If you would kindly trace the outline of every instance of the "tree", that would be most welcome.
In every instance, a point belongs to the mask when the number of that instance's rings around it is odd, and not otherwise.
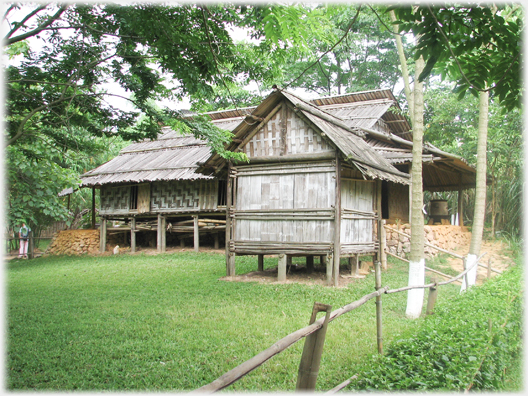
[[[427,63],[419,78],[422,82],[431,73],[434,67],[441,67],[444,75],[449,75],[457,81],[456,91],[463,97],[467,91],[480,96],[480,109],[476,194],[471,243],[466,265],[474,267],[464,279],[462,290],[475,283],[476,273],[476,262],[480,249],[484,224],[486,188],[486,164],[487,118],[489,91],[493,92],[503,106],[508,110],[520,106],[521,89],[520,80],[520,50],[522,23],[519,9],[503,5],[499,7],[469,6],[450,6],[432,7],[428,5],[415,8],[403,7],[395,9],[400,25],[400,31],[411,30],[419,37],[415,58],[423,56]]]

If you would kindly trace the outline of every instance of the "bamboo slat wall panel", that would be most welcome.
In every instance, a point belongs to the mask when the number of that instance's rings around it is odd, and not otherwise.
[[[409,222],[409,186],[399,185],[401,184],[390,183],[388,187],[389,189],[388,207],[389,215],[389,220],[396,221],[394,220],[399,219],[403,222]]]
[[[142,183],[144,184],[139,184],[138,189],[138,201],[137,205],[138,213],[146,213],[150,211],[150,184],[148,183]]]
[[[267,166],[250,166],[237,168],[237,205],[234,213],[235,223],[235,241],[268,241],[306,243],[313,242],[321,242],[330,243],[333,238],[333,225],[335,198],[335,182],[332,161],[316,164],[311,163]],[[258,171],[265,169],[266,173]]]
[[[373,230],[374,200],[375,183],[367,181],[346,180],[342,180],[341,200],[343,210],[341,224],[341,245],[352,244],[360,242],[373,242]]]
[[[218,180],[200,180],[200,209],[207,209],[205,210],[213,209],[217,209],[218,203],[218,191],[219,185]]]
[[[100,201],[101,210],[100,211],[101,214],[114,213],[129,213],[130,187],[128,184],[127,186],[121,186],[111,187],[105,186],[101,188]]]
[[[295,114],[291,109],[288,108],[284,111],[279,111],[269,120],[267,124],[262,127],[245,146],[244,149],[249,158],[268,156],[275,156],[283,154],[288,154],[311,153],[333,151],[333,149],[325,142],[321,136]],[[285,142],[282,142],[281,135],[281,122],[284,113],[287,113],[287,130]],[[282,145],[287,145],[282,153]]]

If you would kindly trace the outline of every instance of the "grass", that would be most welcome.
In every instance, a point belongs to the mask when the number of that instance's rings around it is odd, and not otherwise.
[[[227,282],[218,279],[226,274],[223,254],[189,253],[155,255],[80,257],[50,257],[31,260],[11,260],[7,272],[7,386],[9,390],[159,391],[192,390],[203,386],[267,348],[284,336],[307,325],[314,301],[330,304],[334,310],[374,291],[374,275],[369,275],[344,288],[297,284]],[[377,354],[376,337],[375,304],[373,299],[360,308],[335,320],[329,327],[316,390],[327,391],[369,365],[369,356]],[[294,391],[304,340],[279,354],[226,390],[232,391]],[[406,292],[383,296],[383,344],[410,334],[423,319],[410,320],[405,317]],[[390,260],[389,271],[383,273],[383,284],[395,288],[407,285],[406,264]],[[257,269],[257,257],[237,257],[237,275]],[[446,285],[440,291],[438,299],[448,299],[458,293],[458,286]],[[265,259],[266,268],[278,265],[276,258]]]

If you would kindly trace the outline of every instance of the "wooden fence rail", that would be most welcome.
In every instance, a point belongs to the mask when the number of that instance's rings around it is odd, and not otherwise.
[[[415,288],[428,288],[432,291],[436,291],[438,286],[448,284],[453,282],[464,276],[467,272],[474,268],[485,253],[477,259],[477,261],[456,276],[444,282],[435,282],[428,284],[403,287],[398,289],[389,289],[389,286],[381,287],[381,263],[376,261],[376,291],[366,295],[359,299],[334,311],[330,314],[315,321],[308,326],[298,330],[286,336],[278,341],[270,347],[226,373],[214,381],[191,392],[192,393],[213,393],[222,390],[240,379],[261,365],[274,356],[283,351],[298,341],[318,331],[340,316],[353,310],[361,306],[370,300],[376,298],[377,313],[376,317],[377,321],[377,332],[378,352],[382,353],[381,307],[381,296],[384,294],[390,294],[409,290]],[[331,390],[327,393],[334,393],[346,387],[355,377],[354,376]],[[315,382],[316,378],[312,380],[310,388],[303,387],[299,387],[299,379],[298,377],[297,390],[315,390]],[[427,312],[432,312],[432,307],[428,307]],[[323,305],[316,302],[314,305],[314,311],[316,305]],[[304,365],[301,359],[301,367]],[[317,367],[320,362],[316,362]],[[300,368],[299,376],[302,370]]]

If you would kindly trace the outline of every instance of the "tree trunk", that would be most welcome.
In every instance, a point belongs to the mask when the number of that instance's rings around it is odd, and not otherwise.
[[[413,109],[414,109],[413,96],[411,92],[410,84],[409,79],[409,74],[407,66],[407,62],[405,56],[402,42],[401,37],[398,33],[398,29],[397,25],[394,25],[394,32],[396,44],[400,61],[401,68],[404,85],[404,89],[408,104],[409,114],[411,120],[414,120]],[[392,9],[390,12],[390,17],[392,22],[396,22],[396,17],[394,12]]]
[[[486,198],[486,183],[487,157],[486,153],[487,147],[488,121],[489,92],[479,92],[479,122],[477,148],[476,188],[475,199],[475,203],[470,247],[466,263],[468,267],[475,263],[481,248],[484,225]],[[461,287],[461,291],[475,284],[477,272],[477,265],[472,270],[467,273],[467,277],[463,277],[463,282]]]
[[[424,127],[423,118],[423,83],[419,82],[418,78],[424,67],[424,61],[422,56],[415,63],[415,78],[413,94],[414,105],[412,122],[413,132],[412,166],[411,175],[411,189],[412,193],[411,212],[411,245],[409,269],[409,278],[408,285],[423,285],[425,277],[424,240],[423,197],[422,164],[423,131]],[[424,288],[408,290],[408,295],[406,313],[407,317],[414,319],[419,317],[422,310],[424,295]]]

